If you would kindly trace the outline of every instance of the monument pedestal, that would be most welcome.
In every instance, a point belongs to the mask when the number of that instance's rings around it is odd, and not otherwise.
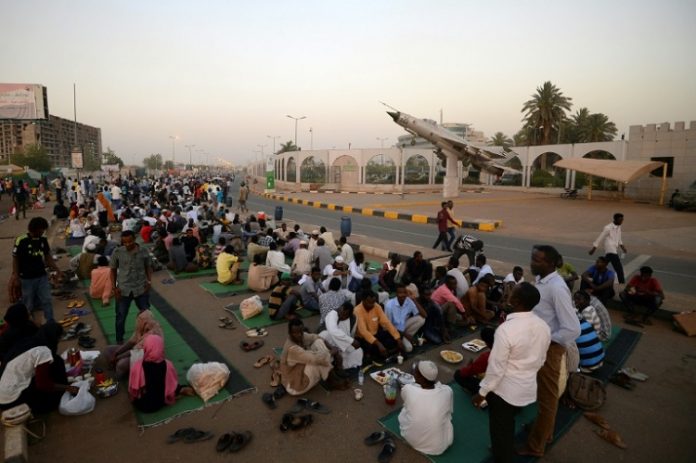
[[[459,186],[460,182],[458,172],[458,159],[456,155],[448,153],[446,163],[446,174],[443,181],[443,198],[457,198],[459,195]]]

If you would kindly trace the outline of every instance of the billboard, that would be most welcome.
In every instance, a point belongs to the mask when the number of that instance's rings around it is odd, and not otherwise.
[[[0,120],[4,119],[15,120],[35,120],[39,119],[44,120],[48,118],[48,108],[46,87],[36,84],[14,84],[0,83]]]
[[[83,154],[80,148],[73,148],[71,154],[72,168],[77,169],[82,169],[83,167]]]

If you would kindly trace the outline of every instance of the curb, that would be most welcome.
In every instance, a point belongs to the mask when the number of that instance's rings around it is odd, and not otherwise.
[[[313,201],[268,193],[264,193],[259,195],[270,199],[319,208],[369,216],[382,217],[394,220],[404,220],[424,224],[437,224],[436,218],[417,214],[406,214],[394,211],[385,211],[368,208],[363,208],[339,205],[332,203],[325,203],[318,201]],[[491,232],[502,226],[502,220],[474,219],[473,220],[461,221],[461,227],[464,228]]]

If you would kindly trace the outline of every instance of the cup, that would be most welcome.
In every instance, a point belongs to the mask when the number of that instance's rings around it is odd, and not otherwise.
[[[418,338],[418,345],[421,346],[424,344],[425,340],[426,339],[422,336]]]
[[[397,388],[389,384],[388,384],[384,386],[385,403],[389,405],[394,405],[396,402],[397,392]]]
[[[355,388],[354,391],[354,397],[356,401],[360,401],[363,397],[364,395],[362,389],[358,388]]]
[[[403,364],[404,358],[402,355],[398,355],[397,358],[397,362],[399,365]]]

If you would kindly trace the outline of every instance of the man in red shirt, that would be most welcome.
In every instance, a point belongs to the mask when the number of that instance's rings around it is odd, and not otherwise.
[[[651,325],[652,323],[649,318],[661,305],[665,297],[660,283],[656,278],[652,277],[653,271],[651,267],[647,266],[640,267],[640,273],[632,277],[624,290],[620,294],[620,299],[624,304],[629,313],[628,318],[633,319],[635,311],[635,305],[640,305],[646,307],[647,311],[643,317],[641,323]]]
[[[450,240],[448,238],[448,221],[458,226],[458,225],[452,218],[447,207],[447,202],[441,202],[442,209],[438,212],[437,217],[438,237],[432,248],[435,249],[442,243],[442,249],[452,253]]]
[[[467,365],[455,371],[454,376],[454,380],[463,388],[473,395],[477,394],[479,390],[479,385],[481,380],[485,374],[488,364],[488,359],[490,355],[494,340],[495,329],[490,327],[486,327],[481,330],[481,338],[486,344],[488,350],[480,354],[475,360],[471,360]]]

